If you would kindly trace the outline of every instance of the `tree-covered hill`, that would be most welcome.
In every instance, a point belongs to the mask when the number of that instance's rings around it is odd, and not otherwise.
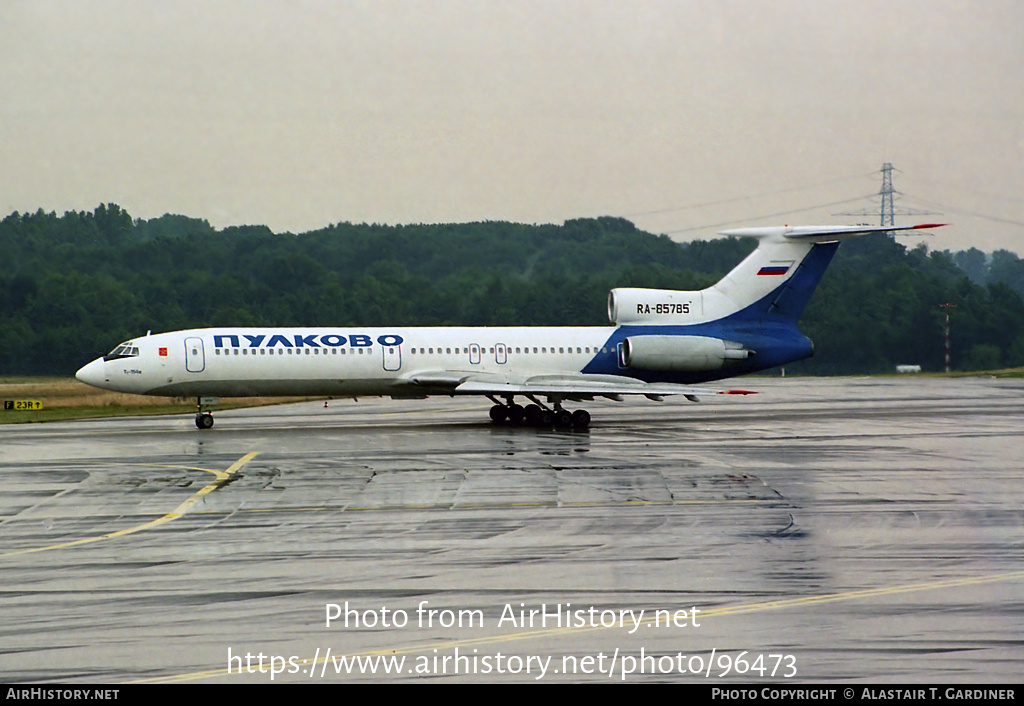
[[[715,282],[756,245],[751,241],[728,238],[682,243],[638,230],[630,221],[609,217],[571,220],[562,225],[529,225],[500,222],[435,225],[338,224],[304,234],[276,233],[261,225],[214,229],[207,221],[178,215],[138,221],[116,205],[101,205],[91,212],[12,214],[0,221],[0,327],[0,374],[67,374],[119,342],[144,333],[206,326],[367,325],[600,325],[606,323],[606,291],[619,286],[695,289]],[[809,373],[889,372],[896,363],[916,363],[934,371],[942,367],[942,302],[954,302],[954,367],[965,369],[1024,364],[1024,304],[1018,291],[996,280],[972,281],[956,261],[963,254],[929,253],[922,247],[908,250],[884,235],[845,243],[803,318],[802,328],[816,341],[817,357],[792,368]],[[999,267],[1013,273],[1013,258],[1000,256]]]

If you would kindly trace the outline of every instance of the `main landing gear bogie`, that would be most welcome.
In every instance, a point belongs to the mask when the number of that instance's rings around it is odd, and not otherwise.
[[[497,403],[490,408],[489,415],[493,423],[500,424],[523,425],[541,428],[570,428],[580,430],[585,429],[590,425],[591,415],[585,410],[581,409],[573,411],[565,410],[556,404],[553,410],[536,403],[532,403],[524,407],[510,402],[506,404]]]

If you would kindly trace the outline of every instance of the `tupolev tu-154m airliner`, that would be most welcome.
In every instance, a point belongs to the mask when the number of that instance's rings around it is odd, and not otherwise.
[[[493,422],[586,428],[591,418],[585,409],[565,410],[562,403],[641,394],[652,400],[679,394],[692,401],[709,394],[748,394],[743,390],[713,390],[693,385],[759,371],[812,356],[813,344],[797,327],[798,320],[842,240],[869,233],[932,228],[943,223],[899,227],[825,226],[750,228],[722,231],[723,235],[758,238],[758,247],[718,283],[698,292],[617,287],[608,297],[609,327],[453,327],[207,328],[148,335],[125,342],[80,369],[75,377],[92,386],[122,392],[198,399],[197,428],[210,429],[214,420],[207,408],[216,396],[267,396],[320,395],[342,397],[385,395],[395,398],[424,398],[431,395],[484,395],[494,402],[489,414]]]

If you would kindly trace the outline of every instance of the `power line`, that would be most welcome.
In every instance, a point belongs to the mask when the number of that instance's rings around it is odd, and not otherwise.
[[[1024,222],[992,215],[948,205],[919,197],[908,196],[914,200],[950,211],[1010,225],[1024,226]]]
[[[1021,198],[1008,195],[985,191],[965,186],[928,178],[917,175],[915,175],[915,180],[920,180],[938,186],[956,188],[958,191],[971,193],[983,197],[1011,201],[1015,204],[1019,204]]]
[[[770,218],[784,216],[825,208],[861,201],[866,198],[871,198],[870,193],[869,195],[828,203],[816,205],[804,208],[777,212],[768,214],[764,214],[747,218],[697,226],[681,229],[665,231],[664,234],[674,234],[690,232],[728,226]]]
[[[682,206],[666,208],[648,211],[622,214],[623,218],[630,218],[653,215],[689,210],[711,206],[722,205],[800,191],[815,187],[833,184],[863,178],[866,174],[860,174],[853,176],[849,176],[802,186],[794,187],[758,194]]]

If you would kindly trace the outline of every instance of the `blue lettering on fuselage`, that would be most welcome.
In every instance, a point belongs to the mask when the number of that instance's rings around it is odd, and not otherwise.
[[[347,344],[352,347],[369,347],[374,344],[371,336],[364,334],[354,334],[344,335],[332,333],[307,335],[299,334],[275,334],[268,336],[264,334],[241,334],[217,334],[213,336],[215,348],[236,348],[243,347],[241,339],[248,343],[248,348],[270,348],[278,346],[289,347],[339,347]],[[376,342],[384,346],[398,346],[404,342],[403,336],[395,334],[384,334],[376,338]]]

